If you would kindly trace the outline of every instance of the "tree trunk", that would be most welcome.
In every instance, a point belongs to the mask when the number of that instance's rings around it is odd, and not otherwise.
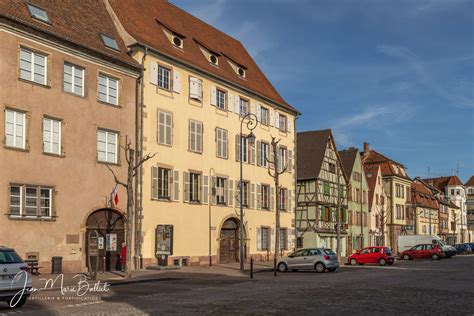
[[[275,176],[274,178],[276,194],[275,195],[276,202],[275,219],[275,258],[278,258],[280,253],[280,216],[279,201],[280,197],[279,178],[279,172],[278,167],[279,163],[278,158],[277,146],[276,142],[272,142],[273,152],[274,157],[273,158],[275,170]]]

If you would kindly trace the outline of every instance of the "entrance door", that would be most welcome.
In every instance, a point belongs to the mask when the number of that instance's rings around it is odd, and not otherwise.
[[[120,257],[122,245],[125,241],[124,226],[124,219],[122,215],[114,210],[110,209],[102,209],[91,214],[88,218],[86,223],[87,227],[86,232],[86,264],[89,265],[88,258],[89,241],[87,237],[90,230],[95,230],[98,232],[99,238],[103,238],[103,248],[98,250],[99,253],[98,272],[104,271],[115,271],[121,269]],[[90,263],[95,269],[95,261]]]
[[[224,263],[239,262],[239,227],[236,219],[228,219],[223,225],[220,234],[220,257],[219,259],[220,263]]]

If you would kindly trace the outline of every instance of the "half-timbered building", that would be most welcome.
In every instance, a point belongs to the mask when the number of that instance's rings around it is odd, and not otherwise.
[[[312,131],[297,133],[297,200],[296,211],[297,247],[327,247],[336,250],[337,244],[337,223],[340,222],[341,250],[341,255],[346,256],[347,219],[347,177],[341,162],[331,130]]]

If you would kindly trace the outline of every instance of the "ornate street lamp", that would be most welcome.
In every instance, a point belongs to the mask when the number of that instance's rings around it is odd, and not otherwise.
[[[244,230],[243,221],[243,192],[242,188],[243,176],[243,154],[243,125],[246,119],[248,119],[247,123],[246,121],[247,128],[251,133],[245,137],[250,145],[254,145],[256,138],[252,131],[257,127],[258,123],[258,119],[256,115],[252,113],[248,113],[241,118],[240,131],[240,145],[240,149],[238,154],[240,155],[239,159],[240,163],[240,180],[239,184],[240,194],[240,233],[239,256],[240,270],[243,271],[244,269],[244,240],[243,228]]]

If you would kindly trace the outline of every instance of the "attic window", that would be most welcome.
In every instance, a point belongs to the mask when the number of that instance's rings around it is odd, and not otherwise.
[[[245,70],[243,68],[239,67],[238,70],[238,72],[239,76],[244,77],[245,77]]]
[[[215,65],[219,64],[218,63],[218,58],[214,55],[211,54],[209,57],[210,62]]]
[[[32,17],[33,18],[42,22],[49,23],[50,23],[50,21],[48,15],[46,11],[40,8],[30,4],[27,4],[28,9]]]
[[[118,51],[119,49],[117,43],[114,38],[111,37],[104,34],[100,34],[102,40],[105,46],[107,47]]]
[[[180,36],[174,35],[173,36],[172,41],[175,46],[181,48],[183,48],[183,42],[182,38],[178,37]]]

